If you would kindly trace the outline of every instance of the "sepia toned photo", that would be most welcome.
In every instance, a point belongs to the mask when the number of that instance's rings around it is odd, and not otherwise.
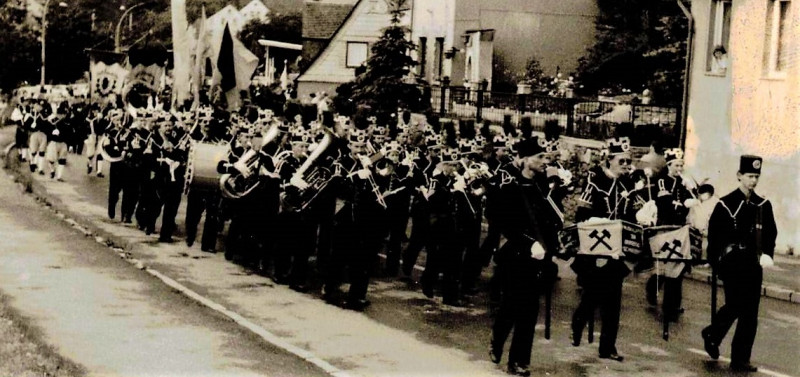
[[[800,2],[793,0],[0,0],[0,351],[0,376],[19,377],[446,377],[515,376],[638,377],[745,376],[800,377],[800,41]]]

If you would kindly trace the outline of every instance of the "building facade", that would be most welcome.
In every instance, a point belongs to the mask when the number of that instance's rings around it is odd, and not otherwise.
[[[800,67],[797,62],[800,48],[800,2],[795,0],[691,0],[691,10],[695,25],[694,42],[692,46],[686,144],[688,167],[697,180],[709,179],[721,196],[737,187],[736,171],[740,154],[757,154],[765,158],[758,192],[772,201],[779,229],[779,248],[798,248],[800,244],[800,86]]]

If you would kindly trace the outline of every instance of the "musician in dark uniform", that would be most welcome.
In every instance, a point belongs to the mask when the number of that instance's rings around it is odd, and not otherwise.
[[[122,124],[122,116],[117,110],[105,112],[105,117],[109,118],[109,125],[110,129],[107,130],[108,136],[100,146],[108,156],[116,159],[125,155],[125,145]],[[116,214],[116,208],[120,194],[123,190],[128,170],[125,162],[121,160],[113,160],[109,162],[109,182],[108,205],[108,215],[110,219],[114,219]]]
[[[519,143],[517,151],[521,169],[518,175],[503,183],[500,189],[502,194],[498,204],[504,215],[498,218],[500,229],[508,241],[502,250],[502,257],[507,265],[507,275],[502,301],[493,326],[489,353],[492,362],[500,363],[504,345],[510,332],[514,330],[508,361],[508,372],[515,375],[526,376],[530,375],[529,367],[535,327],[539,308],[539,297],[549,285],[547,271],[551,269],[552,257],[558,246],[556,235],[561,226],[561,222],[546,198],[547,183],[545,170],[551,161],[551,154],[547,149],[547,142],[535,136]]]
[[[777,230],[771,202],[755,193],[761,172],[763,159],[757,156],[745,155],[740,158],[740,165],[737,175],[740,184],[739,188],[720,199],[711,215],[708,232],[708,249],[709,260],[724,282],[725,303],[712,318],[712,323],[702,331],[706,352],[714,359],[719,358],[719,346],[735,320],[737,324],[731,347],[731,368],[735,371],[754,372],[758,369],[751,364],[751,353],[758,326],[758,311],[763,275],[763,267],[772,266]]]
[[[392,141],[384,144],[382,151],[384,158],[383,167],[377,170],[378,175],[389,178],[388,194],[386,195],[388,230],[389,235],[387,247],[387,258],[385,272],[387,276],[395,277],[399,270],[402,250],[401,244],[405,237],[409,218],[409,210],[413,180],[413,156],[407,155],[401,162],[401,155],[403,147],[398,141]]]
[[[219,210],[221,200],[218,186],[210,187],[204,187],[192,186],[187,196],[187,205],[185,221],[186,233],[186,243],[188,247],[192,247],[196,238],[198,226],[201,216],[205,211],[205,218],[201,240],[201,250],[205,252],[215,252],[217,237],[220,225]],[[193,140],[211,143],[219,143],[225,141],[225,136],[211,131],[210,124],[214,110],[210,108],[201,108],[197,118],[198,126],[194,128],[191,136]]]
[[[599,348],[599,357],[619,361],[625,359],[616,350],[616,341],[619,325],[623,279],[630,272],[623,260],[581,255],[577,255],[572,267],[577,273],[583,288],[580,303],[573,315],[572,323],[573,346],[580,345],[583,330],[589,320],[593,318],[596,307],[600,306],[602,325]],[[606,157],[605,163],[590,170],[586,186],[579,200],[579,207],[576,213],[576,221],[581,222],[594,217],[615,220],[636,221],[631,194],[634,188],[628,176],[631,164],[630,139],[625,137],[607,140],[605,153]]]
[[[454,192],[466,190],[464,179],[457,174],[461,156],[458,147],[449,147],[444,149],[441,161],[434,171],[431,178],[431,185],[422,193],[427,199],[430,210],[430,239],[426,247],[426,266],[420,280],[423,294],[429,298],[434,298],[434,286],[439,280],[439,274],[443,275],[442,295],[444,304],[452,306],[463,306],[460,297],[460,275],[463,258],[463,242],[458,237],[456,218],[458,211]]]
[[[664,154],[666,163],[666,167],[655,177],[653,185],[647,191],[649,200],[653,200],[657,209],[657,221],[655,225],[686,225],[690,208],[700,203],[694,192],[696,184],[692,181],[684,180],[682,176],[684,166],[683,151],[677,148],[665,150]],[[648,280],[646,287],[647,299],[651,305],[657,305],[657,291],[660,285],[664,286],[663,313],[669,321],[675,321],[681,312],[682,290],[682,275],[676,278],[653,274]]]
[[[144,128],[145,118],[149,119],[149,115],[145,115],[134,121],[130,127],[130,132],[127,133],[125,143],[125,157],[123,162],[126,164],[126,175],[124,176],[122,206],[122,221],[127,224],[131,223],[139,201],[141,185],[144,178],[150,176],[144,174],[143,163],[143,157],[146,146],[145,142],[148,131]]]
[[[172,236],[176,227],[175,220],[182,197],[185,181],[185,172],[188,155],[187,151],[188,131],[174,124],[174,120],[167,122],[167,126],[157,173],[157,177],[159,185],[159,195],[163,202],[163,213],[159,238],[159,242],[172,242]]]
[[[376,259],[381,242],[385,207],[381,202],[385,187],[381,187],[374,175],[374,164],[366,154],[366,143],[370,137],[362,118],[350,132],[350,154],[342,156],[340,160],[343,176],[333,183],[338,198],[344,201],[344,205],[335,215],[335,223],[333,249],[324,287],[323,299],[332,304],[341,304],[348,309],[361,311],[370,305],[370,301],[366,298],[371,270]],[[346,268],[350,279],[350,287],[345,301],[341,302],[340,284]]]
[[[163,199],[159,190],[159,172],[160,160],[165,140],[163,128],[168,126],[164,124],[165,120],[160,115],[157,119],[153,113],[148,113],[142,123],[143,128],[137,130],[144,147],[140,156],[138,170],[139,190],[139,199],[136,210],[135,215],[139,229],[145,231],[146,235],[155,234],[155,226],[163,204]]]

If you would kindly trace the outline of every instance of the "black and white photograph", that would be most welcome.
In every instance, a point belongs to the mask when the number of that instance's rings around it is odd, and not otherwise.
[[[564,377],[800,377],[800,0],[0,0],[0,377],[424,377],[541,376]]]

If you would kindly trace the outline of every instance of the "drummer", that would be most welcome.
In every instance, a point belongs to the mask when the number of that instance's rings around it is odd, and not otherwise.
[[[696,198],[697,185],[692,179],[683,179],[684,161],[684,153],[679,147],[665,150],[666,169],[662,170],[656,177],[654,185],[649,189],[649,196],[655,203],[657,210],[656,225],[678,225],[682,226],[686,224],[690,208],[700,203]],[[646,286],[647,300],[653,306],[657,305],[657,292],[660,286],[664,285],[663,313],[669,321],[675,321],[681,312],[682,280],[682,274],[676,278],[671,278],[654,274],[649,279]]]
[[[573,346],[579,346],[584,328],[589,320],[594,317],[595,308],[600,306],[602,325],[599,348],[599,358],[623,361],[623,356],[619,355],[615,345],[619,327],[622,287],[623,280],[629,271],[623,260],[617,259],[599,258],[588,256],[577,256],[572,266],[577,273],[583,289],[580,303],[573,315],[572,324]],[[635,216],[630,195],[633,185],[628,175],[632,161],[629,137],[607,139],[604,153],[606,157],[604,165],[593,167],[589,173],[586,186],[579,200],[579,207],[576,213],[576,221],[581,222],[593,218],[633,221]]]

